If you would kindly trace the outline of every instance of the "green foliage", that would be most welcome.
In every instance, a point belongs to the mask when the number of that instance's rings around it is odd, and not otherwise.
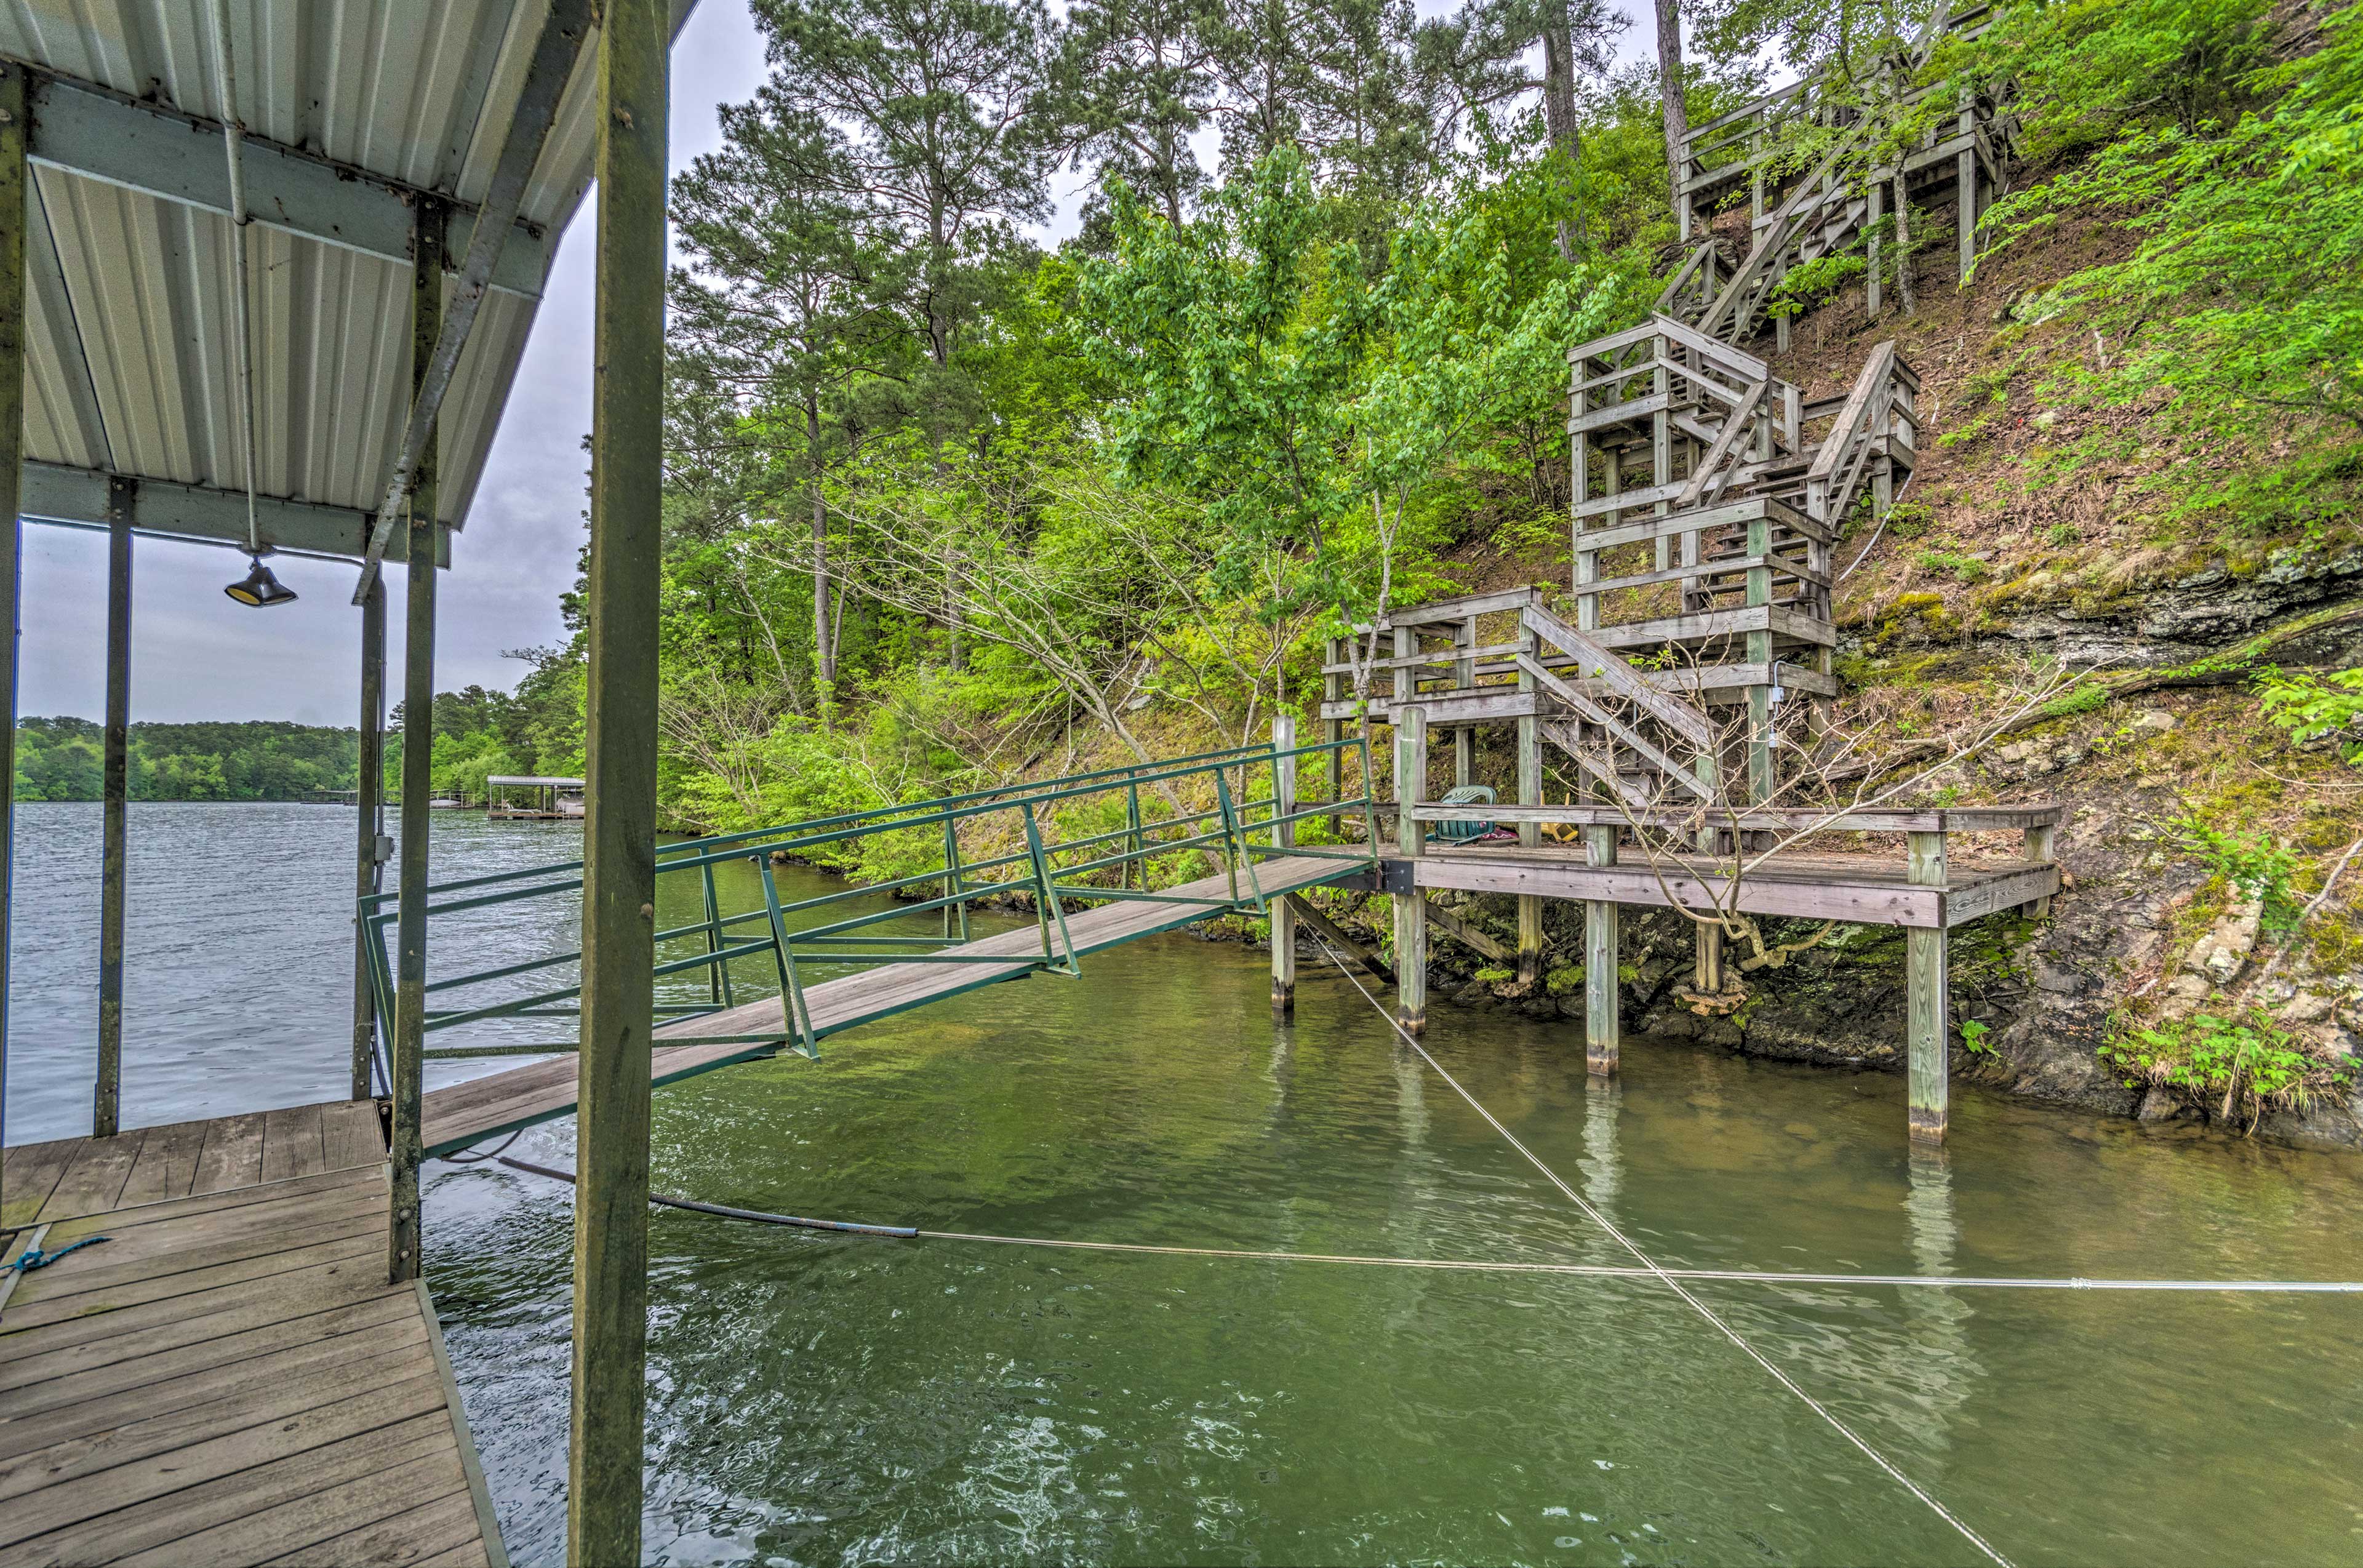
[[[1501,984],[1514,979],[1515,973],[1514,969],[1494,966],[1478,969],[1472,976],[1476,981],[1488,984]]]
[[[1556,997],[1570,994],[1581,988],[1585,981],[1585,967],[1580,964],[1556,967],[1549,970],[1544,977],[1545,989],[1549,995]]]
[[[284,801],[306,799],[317,792],[354,788],[359,755],[358,731],[264,720],[240,723],[134,723],[128,727],[128,792],[134,800]],[[95,800],[103,787],[103,726],[92,720],[60,716],[20,719],[17,745],[17,792],[20,800]]]
[[[2102,1058],[2125,1074],[2129,1087],[2149,1083],[2176,1090],[2224,1120],[2245,1112],[2252,1121],[2269,1108],[2303,1108],[2313,1098],[2349,1082],[2346,1069],[2306,1053],[2293,1036],[2277,1028],[2260,1006],[2236,1016],[2201,1013],[2146,1029],[2119,1019],[2102,1048]]]
[[[1984,562],[1953,550],[1925,550],[1916,553],[1914,558],[1915,564],[1924,570],[1947,573],[1965,583],[1976,583],[1990,575],[1990,570]]]
[[[2260,670],[2254,677],[2262,709],[2270,720],[2287,732],[2291,744],[2302,744],[2335,735],[2338,755],[2349,764],[2363,765],[2363,667],[2320,675],[2303,673],[2286,674],[2278,669]]]
[[[1776,318],[1794,317],[1833,299],[1845,285],[1866,275],[1867,264],[1863,255],[1851,251],[1841,251],[1816,259],[1787,272],[1765,306],[1767,314]]]
[[[2267,834],[2242,834],[2224,829],[2194,814],[2186,814],[2170,824],[2173,831],[2184,846],[2199,856],[2214,874],[2246,895],[2261,901],[2263,929],[2283,933],[2295,928],[2300,908],[2291,883],[2302,861],[2298,851]]]
[[[2036,147],[2091,149],[2090,156],[1998,206],[1989,221],[2005,248],[2072,218],[2109,217],[2140,237],[2133,254],[2075,273],[2058,290],[2058,306],[2096,337],[2093,361],[2062,369],[2056,391],[2097,406],[2141,407],[2153,437],[2175,437],[2189,456],[2151,481],[2181,515],[2219,507],[2260,528],[2317,522],[2339,506],[2323,485],[2351,472],[2363,432],[2363,210],[2352,196],[2363,181],[2363,15],[2351,7],[2313,12],[2297,25],[2319,24],[2318,46],[2276,61],[2268,48],[2273,22],[2262,0],[2072,0],[2047,6],[2012,6],[1976,53],[1980,69],[2020,82]]]
[[[1991,1029],[1986,1024],[1977,1019],[1965,1019],[1959,1026],[1965,1049],[1973,1054],[1997,1054],[1995,1048],[1987,1041]]]
[[[2101,684],[2088,681],[2073,687],[2066,693],[2044,704],[2038,711],[2043,718],[2069,717],[2098,710],[2109,700],[2108,689]]]

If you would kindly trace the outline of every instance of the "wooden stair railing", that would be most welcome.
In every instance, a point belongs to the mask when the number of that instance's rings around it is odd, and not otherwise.
[[[1537,605],[1530,605],[1521,611],[1522,625],[1537,638],[1579,662],[1579,678],[1601,680],[1606,688],[1668,729],[1701,749],[1712,748],[1715,742],[1715,729],[1698,708],[1647,681],[1617,653],[1568,624],[1558,616]]]

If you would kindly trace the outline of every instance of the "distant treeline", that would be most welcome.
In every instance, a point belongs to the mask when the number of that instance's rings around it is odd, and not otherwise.
[[[275,721],[134,724],[129,727],[129,796],[138,800],[283,801],[303,799],[318,790],[354,789],[359,762],[359,731]],[[96,800],[102,794],[103,728],[96,721],[63,717],[21,718],[17,740],[17,799],[21,800]]]

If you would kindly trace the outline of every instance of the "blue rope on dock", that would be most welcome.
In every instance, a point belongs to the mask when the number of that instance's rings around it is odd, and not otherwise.
[[[54,1251],[45,1251],[38,1248],[29,1247],[19,1257],[0,1268],[0,1272],[29,1273],[50,1265],[82,1248],[108,1240],[106,1235],[94,1235]]]

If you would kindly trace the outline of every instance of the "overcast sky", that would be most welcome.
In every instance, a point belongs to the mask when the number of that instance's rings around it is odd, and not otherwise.
[[[583,531],[584,436],[589,428],[595,190],[565,233],[483,477],[440,589],[436,687],[449,691],[471,684],[508,688],[524,671],[503,652],[562,639],[556,599],[571,583]],[[359,612],[349,605],[354,567],[285,556],[273,559],[274,573],[300,595],[298,603],[261,613],[234,604],[221,590],[246,569],[236,550],[140,538],[136,563],[131,711],[135,720],[277,719],[346,727],[358,723]],[[25,525],[19,714],[102,715],[106,539],[103,532]],[[763,42],[742,0],[702,0],[674,48],[671,144],[674,168],[719,146],[716,106],[750,97],[764,75]],[[390,702],[400,691],[402,573],[388,567]],[[1059,215],[1041,238],[1051,243],[1071,232],[1084,177],[1063,170],[1056,178]],[[1628,28],[1619,53],[1633,58],[1647,48],[1646,28]],[[1423,17],[1455,9],[1448,0],[1418,0]]]

